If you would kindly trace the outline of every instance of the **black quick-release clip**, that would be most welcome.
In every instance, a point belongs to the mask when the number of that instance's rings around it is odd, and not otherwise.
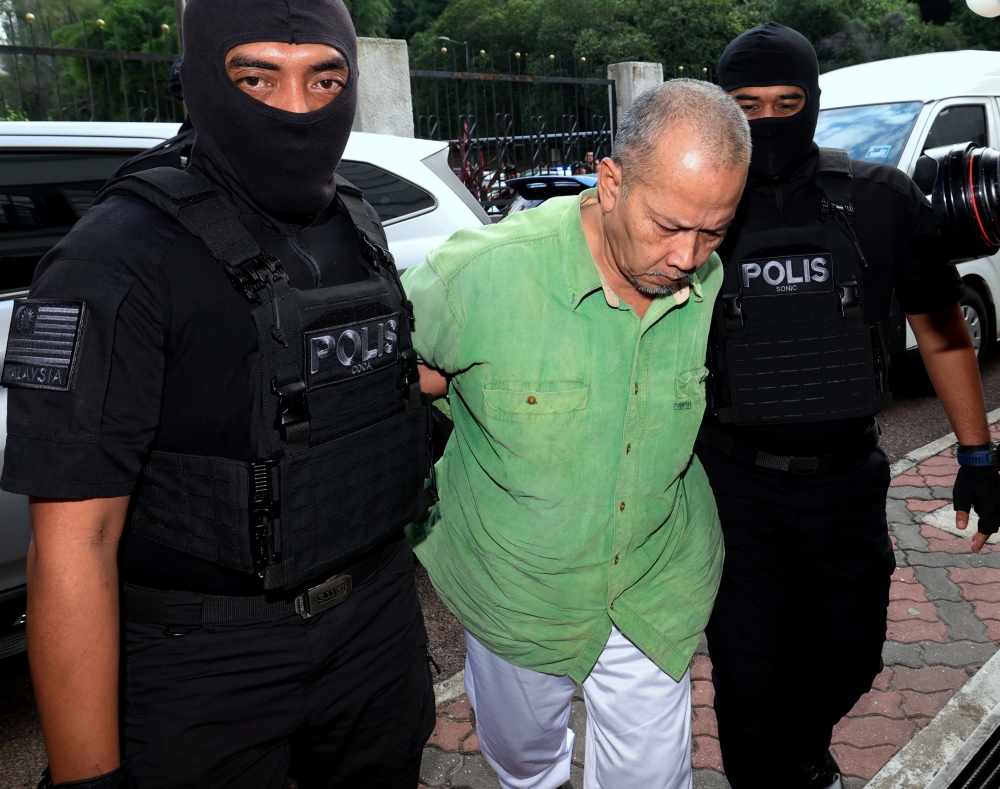
[[[237,265],[225,267],[226,272],[237,289],[242,291],[248,300],[255,301],[260,290],[271,285],[276,280],[287,280],[287,275],[284,271],[279,260],[268,252],[263,250],[257,256]]]
[[[276,420],[274,427],[280,431],[282,441],[288,442],[290,438],[289,433],[297,426],[304,424],[308,426],[310,415],[306,391],[306,384],[300,380],[294,380],[280,385],[275,379],[272,383],[272,392],[278,396]]]
[[[745,325],[741,301],[739,292],[732,294],[723,294],[722,299],[726,329],[731,332],[741,331]]]
[[[249,462],[249,529],[251,557],[255,571],[262,578],[266,567],[281,560],[279,553],[272,544],[275,523],[280,515],[280,504],[276,495],[278,467],[277,461],[272,459],[258,459]]]
[[[845,282],[838,283],[840,309],[844,318],[853,322],[860,322],[861,314],[860,296],[858,289],[858,283],[854,280],[849,280]]]

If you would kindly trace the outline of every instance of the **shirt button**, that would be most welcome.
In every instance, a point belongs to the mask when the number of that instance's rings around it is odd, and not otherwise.
[[[626,448],[626,453],[629,454],[631,450],[631,446],[629,443]]]
[[[619,507],[620,511],[623,511],[625,508],[625,502],[621,502]]]
[[[613,610],[614,610],[614,605],[612,602],[610,605],[610,609]]]
[[[619,555],[616,555],[614,558],[614,564],[618,564],[619,562]]]
[[[533,405],[537,403],[537,401],[536,397],[532,395],[527,398],[527,403]]]
[[[638,390],[639,390],[638,384],[635,384],[634,390],[636,395],[638,394]]]

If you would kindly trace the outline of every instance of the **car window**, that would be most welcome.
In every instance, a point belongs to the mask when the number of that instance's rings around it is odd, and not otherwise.
[[[918,101],[892,104],[862,105],[853,107],[821,110],[814,139],[819,146],[845,149],[853,160],[866,160],[896,166],[906,141],[922,106]]]
[[[345,160],[337,167],[337,173],[362,190],[365,198],[371,205],[384,223],[433,208],[436,204],[432,195],[415,185],[371,164]]]
[[[972,142],[978,147],[986,147],[987,141],[985,107],[980,104],[947,107],[939,112],[934,121],[924,144],[924,150],[964,142]]]
[[[53,152],[0,152],[0,292],[23,289],[30,285],[36,264],[47,251],[59,241],[88,209],[97,192],[115,169],[132,156],[135,152],[81,152],[77,153]]]

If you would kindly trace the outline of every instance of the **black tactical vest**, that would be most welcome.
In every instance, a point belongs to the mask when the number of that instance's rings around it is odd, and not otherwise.
[[[260,574],[266,589],[292,589],[351,561],[425,513],[433,491],[424,489],[429,470],[430,411],[420,396],[415,354],[411,346],[412,308],[404,293],[382,229],[367,213],[359,190],[338,176],[337,197],[352,218],[368,265],[368,280],[306,291],[290,288],[279,260],[260,248],[239,220],[238,209],[196,176],[169,167],[132,174],[107,184],[94,202],[122,193],[142,198],[175,218],[186,230],[201,239],[253,306],[260,358],[251,431],[257,457],[244,461],[154,451],[148,459],[133,498],[129,528],[146,539],[241,572]]]
[[[851,225],[852,169],[846,151],[821,148],[816,183],[823,195],[821,220],[810,225],[751,232],[738,231],[731,257],[724,261],[724,284],[715,309],[709,355],[713,412],[720,422],[748,426],[826,421],[870,416],[890,404],[885,350],[879,327],[863,322],[863,268],[867,266]]]

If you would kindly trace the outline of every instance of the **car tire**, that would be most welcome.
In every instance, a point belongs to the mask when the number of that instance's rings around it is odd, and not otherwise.
[[[971,335],[979,364],[983,364],[989,355],[992,345],[989,316],[982,298],[976,290],[966,285],[959,301],[961,308]]]

